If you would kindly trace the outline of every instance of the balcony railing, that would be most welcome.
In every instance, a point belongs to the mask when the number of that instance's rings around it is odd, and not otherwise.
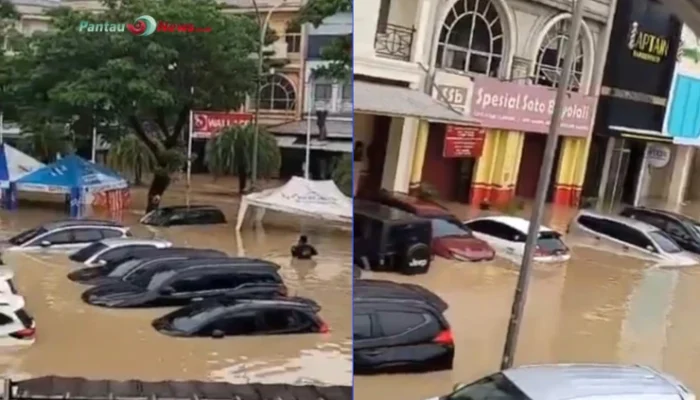
[[[375,37],[375,51],[377,55],[388,58],[404,61],[410,61],[415,30],[414,28],[391,24],[379,25]]]

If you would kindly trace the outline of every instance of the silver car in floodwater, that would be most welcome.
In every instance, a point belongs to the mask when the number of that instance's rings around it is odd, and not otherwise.
[[[0,251],[56,251],[60,252],[73,251],[86,247],[97,241],[107,239],[132,237],[129,228],[112,221],[82,219],[75,219],[48,223],[22,232],[0,243]]]
[[[618,254],[631,256],[657,262],[661,266],[688,266],[700,264],[700,258],[692,253],[684,251],[673,239],[664,232],[653,226],[637,220],[615,215],[609,215],[583,210],[572,220],[567,231],[574,240],[570,240],[570,244],[577,244],[610,251]]]
[[[648,367],[635,365],[577,364],[552,364],[523,366],[502,371],[468,384],[458,384],[450,395],[435,397],[428,400],[485,400],[489,399],[510,400],[637,400],[695,400],[695,395],[677,379]]]

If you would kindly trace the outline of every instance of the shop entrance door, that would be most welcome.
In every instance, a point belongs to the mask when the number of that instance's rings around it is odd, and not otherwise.
[[[475,160],[474,158],[459,158],[455,164],[457,170],[455,175],[456,177],[454,198],[460,203],[469,204],[471,197],[471,189]]]
[[[623,192],[624,184],[627,180],[627,176],[629,167],[630,155],[630,149],[624,148],[624,140],[620,142],[620,146],[615,148],[613,152],[610,164],[609,174],[602,202],[602,210],[609,212],[613,212],[616,205],[621,203]]]

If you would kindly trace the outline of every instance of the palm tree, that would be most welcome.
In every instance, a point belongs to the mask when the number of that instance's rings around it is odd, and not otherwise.
[[[67,138],[65,125],[56,123],[46,122],[47,123],[32,125],[30,132],[23,132],[18,143],[18,148],[22,151],[34,157],[44,163],[50,163],[56,160],[59,154],[65,155],[74,152],[68,137]]]
[[[353,177],[352,158],[352,154],[345,154],[340,157],[335,159],[331,175],[334,182],[342,192],[348,196],[352,196],[353,187],[352,183]]]
[[[215,177],[226,175],[237,175],[239,182],[239,193],[244,193],[251,170],[253,149],[254,129],[252,125],[229,127],[207,143],[204,160],[209,170]],[[281,163],[281,156],[277,141],[274,135],[261,131],[258,138],[258,177],[270,177],[276,175],[279,171]]]
[[[152,172],[156,165],[156,160],[153,154],[144,143],[135,135],[130,133],[120,138],[117,142],[111,144],[107,156],[107,164],[121,173],[126,174],[132,177],[134,185],[142,185],[142,174]]]

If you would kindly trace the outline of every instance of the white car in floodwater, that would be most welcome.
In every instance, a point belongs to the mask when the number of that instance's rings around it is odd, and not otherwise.
[[[427,400],[479,400],[502,399],[535,400],[574,400],[581,399],[610,400],[633,399],[656,400],[695,400],[696,396],[676,378],[645,366],[635,365],[594,364],[552,364],[523,366],[505,370],[477,380],[469,384],[457,384],[451,394],[432,398]]]
[[[0,346],[21,346],[34,344],[35,338],[35,333],[36,325],[34,320],[25,310],[25,301],[23,297],[18,295],[2,293],[0,296]]]
[[[0,245],[0,250],[4,251],[74,251],[86,247],[95,242],[105,239],[132,237],[129,228],[115,222],[100,220],[84,220],[77,219],[53,222],[27,230],[7,240]]]
[[[168,248],[172,246],[172,243],[166,240],[158,239],[116,238],[118,239],[107,239],[95,242],[71,254],[68,258],[72,261],[80,263],[90,267],[104,265],[111,261],[122,258],[127,255],[139,250],[157,249]]]
[[[495,250],[497,255],[515,262],[520,262],[523,258],[527,236],[530,224],[528,220],[522,218],[510,216],[486,216],[463,222],[463,224],[473,232],[474,236],[486,242]],[[569,248],[561,239],[562,235],[546,226],[540,226],[534,257],[534,261],[551,263],[568,261],[571,256]]]

